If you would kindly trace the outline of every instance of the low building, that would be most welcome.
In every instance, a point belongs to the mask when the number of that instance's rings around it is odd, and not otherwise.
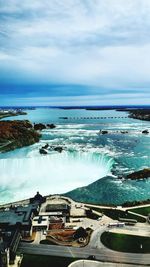
[[[9,244],[9,262],[10,264],[14,264],[15,258],[16,258],[16,254],[19,243],[21,239],[21,235],[18,229],[11,235],[11,240]]]
[[[0,240],[0,267],[8,267],[9,261],[9,250],[8,245],[5,241],[4,243],[2,237]]]
[[[44,216],[49,216],[49,218],[52,216],[62,217],[63,213],[61,212],[39,212],[39,215]]]
[[[127,225],[135,225],[137,222],[138,221],[134,219],[124,218],[119,218],[119,221],[122,222],[123,222]]]
[[[56,204],[48,204],[46,207],[46,212],[50,215],[48,216],[53,216],[54,214],[58,217],[62,217],[65,218],[66,221],[68,221],[70,216],[70,206],[66,204],[62,203],[58,204],[60,203]]]
[[[7,267],[13,264],[14,264],[16,256],[17,249],[21,238],[21,235],[19,231],[17,230],[13,232],[12,232],[10,236],[9,237],[4,235],[1,237],[0,244],[0,267]]]
[[[50,218],[49,230],[56,229],[60,229],[64,228],[64,219],[60,217],[52,216]]]
[[[28,206],[24,206],[12,207],[8,210],[1,211],[0,214],[0,232],[2,233],[6,233],[7,235],[11,235],[12,231],[14,231],[17,229],[19,230],[22,236],[23,237],[32,235],[32,218],[36,215],[38,214],[38,205],[34,204],[29,204]]]
[[[41,216],[37,216],[33,218],[32,223],[32,231],[35,231],[48,230],[49,226],[49,217],[47,216],[43,216],[39,215]]]

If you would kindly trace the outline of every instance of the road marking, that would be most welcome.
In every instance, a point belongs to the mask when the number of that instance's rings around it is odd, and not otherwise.
[[[71,248],[68,247],[68,249],[73,258],[75,258],[75,256],[72,251]]]

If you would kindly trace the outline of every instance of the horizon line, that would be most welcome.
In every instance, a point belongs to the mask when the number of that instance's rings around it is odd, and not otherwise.
[[[150,107],[150,104],[138,104],[134,105],[128,104],[126,105],[59,105],[55,106],[47,105],[36,105],[38,106],[34,105],[15,105],[7,106],[9,105],[4,106],[0,106],[0,108],[15,108],[28,107],[41,108],[45,107],[50,108],[104,108],[109,107],[107,108],[112,107],[127,107],[125,108],[130,107]]]

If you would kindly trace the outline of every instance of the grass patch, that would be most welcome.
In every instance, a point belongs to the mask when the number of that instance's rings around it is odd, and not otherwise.
[[[112,233],[108,232],[104,232],[101,236],[101,240],[104,245],[109,248],[113,250],[118,251],[132,253],[150,253],[150,238],[148,237],[135,236],[122,234]],[[142,243],[142,248],[141,246]]]
[[[53,266],[60,267],[68,267],[69,264],[74,261],[79,259],[68,258],[64,257],[49,256],[33,255],[24,254],[23,260],[21,266],[22,267],[55,267]]]
[[[92,206],[92,209],[102,213],[111,218],[115,220],[119,220],[119,218],[133,219],[138,221],[139,222],[143,223],[147,221],[143,218],[132,214],[129,214],[127,210],[127,212],[121,210],[115,209],[107,209],[101,208],[103,209],[97,208],[93,208]]]
[[[148,207],[144,207],[132,209],[129,211],[132,211],[138,214],[145,215],[143,216],[148,216],[149,213],[150,215],[150,206],[146,206]]]

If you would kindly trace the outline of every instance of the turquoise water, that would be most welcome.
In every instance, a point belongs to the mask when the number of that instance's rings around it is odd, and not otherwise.
[[[6,153],[0,154],[0,169],[1,173],[0,186],[0,203],[7,202],[24,198],[29,197],[38,190],[43,194],[64,193],[76,188],[87,185],[101,178],[99,191],[101,202],[118,204],[130,200],[138,200],[150,198],[150,179],[139,181],[127,181],[119,180],[117,176],[141,169],[145,167],[150,167],[150,135],[144,135],[140,132],[145,129],[150,129],[150,123],[142,121],[130,119],[125,112],[118,112],[114,110],[108,111],[69,110],[68,110],[42,108],[34,110],[27,110],[28,114],[16,117],[15,119],[28,119],[33,122],[55,123],[57,128],[43,130],[40,142],[31,146],[19,149]],[[48,155],[44,156],[39,154],[39,148],[47,143],[51,146],[59,145],[63,147],[63,152],[59,153],[50,148]],[[109,130],[109,134],[105,135],[98,134],[100,130]],[[112,117],[103,119],[96,119],[96,117]],[[128,131],[128,134],[121,134],[120,131]],[[83,119],[83,117],[91,117],[94,119]],[[66,120],[59,117],[70,117]],[[14,120],[13,116],[10,120]]]

